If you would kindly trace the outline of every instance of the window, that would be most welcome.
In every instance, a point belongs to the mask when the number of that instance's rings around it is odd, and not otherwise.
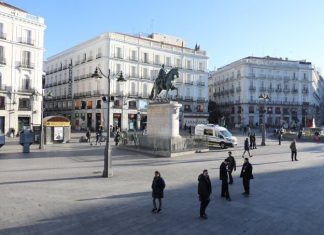
[[[143,97],[147,97],[148,95],[148,91],[147,84],[144,84],[143,87]]]
[[[143,78],[148,78],[148,69],[147,68],[143,68],[143,76],[142,74]]]
[[[213,136],[213,130],[211,129],[204,129],[204,135]]]
[[[122,59],[123,58],[122,53],[122,49],[120,47],[116,47],[116,56],[117,58],[121,58]]]
[[[4,47],[2,46],[0,46],[0,64],[6,64],[4,53]]]
[[[22,43],[31,44],[29,45],[34,45],[32,38],[32,31],[30,30],[25,29],[23,32],[23,38],[21,40]]]
[[[131,95],[135,95],[136,89],[135,84],[133,81],[131,84]]]
[[[116,64],[115,74],[119,73],[121,70],[121,64]]]
[[[31,106],[30,103],[30,99],[26,98],[20,98],[19,101],[19,105],[18,109],[21,110],[30,110]]]
[[[30,79],[27,75],[22,79],[22,83],[21,86],[22,90],[29,90],[30,88],[30,83],[31,83]]]
[[[275,114],[281,114],[281,108],[280,107],[276,107],[275,110]]]
[[[0,109],[5,109],[5,97],[4,96],[0,96]]]
[[[87,104],[87,109],[92,109],[93,107],[93,101],[88,101]]]
[[[137,77],[136,74],[136,67],[135,66],[131,66],[131,77]]]
[[[101,58],[102,57],[101,48],[98,48],[97,51],[96,59]]]
[[[148,53],[144,53],[143,56],[144,54],[143,62],[145,63],[149,63],[149,57]]]
[[[187,69],[192,69],[191,61],[189,60],[187,60]]]
[[[134,50],[132,50],[131,55],[131,60],[136,60],[136,51]]]
[[[159,65],[160,63],[160,56],[159,55],[155,55],[155,64]]]
[[[2,39],[6,39],[6,35],[4,34],[3,23],[0,23],[0,38]]]
[[[179,59],[176,59],[176,66],[180,68],[182,67],[181,64],[181,59],[177,58]]]
[[[23,51],[22,56],[22,66],[25,67],[31,67],[31,52],[29,51]]]
[[[252,114],[254,113],[254,106],[249,106],[249,113]]]
[[[81,101],[81,109],[86,109],[87,102],[85,101]]]
[[[171,58],[170,57],[166,57],[166,66],[171,66]]]
[[[205,71],[204,70],[203,62],[199,62],[199,68],[197,68],[201,71]]]
[[[130,109],[136,109],[136,101],[129,101],[129,105],[128,103]]]

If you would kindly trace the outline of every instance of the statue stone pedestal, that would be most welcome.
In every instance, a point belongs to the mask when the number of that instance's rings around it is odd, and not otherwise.
[[[167,103],[154,103],[149,105],[148,109],[147,118],[148,118],[147,123],[147,133],[149,137],[156,137],[167,138],[180,137],[179,132],[179,117],[180,109],[182,105],[177,102],[172,102]]]

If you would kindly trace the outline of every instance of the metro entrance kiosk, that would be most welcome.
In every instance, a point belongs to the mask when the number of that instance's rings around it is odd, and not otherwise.
[[[62,143],[66,143],[70,141],[71,131],[71,126],[70,121],[68,118],[61,116],[48,116],[43,119],[44,137],[44,143],[47,144]]]

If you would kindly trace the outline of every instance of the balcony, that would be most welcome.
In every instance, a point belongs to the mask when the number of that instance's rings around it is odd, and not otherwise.
[[[231,88],[229,91],[230,94],[234,94],[234,88]]]
[[[256,91],[256,87],[254,86],[250,86],[249,89],[251,91]]]
[[[191,96],[185,96],[184,99],[186,101],[193,101],[193,97]]]
[[[6,65],[6,58],[2,57],[0,57],[0,64],[5,65]]]
[[[261,92],[265,92],[266,90],[266,88],[264,87],[260,87],[259,90]]]
[[[185,84],[188,85],[193,85],[193,81],[185,81]]]
[[[284,88],[283,91],[285,93],[289,93],[290,91],[290,89],[286,88]]]
[[[91,56],[89,56],[87,60],[88,62],[93,60],[93,57]]]
[[[84,58],[81,60],[81,64],[85,63],[86,62],[86,58]]]
[[[241,92],[241,87],[236,87],[236,92]]]
[[[308,89],[303,89],[302,92],[304,94],[308,94],[309,93]]]
[[[275,90],[271,87],[270,87],[266,90],[270,93],[273,93],[274,91]]]
[[[292,93],[296,94],[297,92],[298,94],[298,89],[294,88],[293,90],[292,88]]]
[[[76,66],[80,64],[80,60],[75,61],[75,64],[74,65]]]
[[[19,37],[18,40],[19,43],[30,45],[34,46],[34,40],[33,40],[30,38]]]
[[[18,109],[18,111],[31,111],[31,107],[29,106],[19,106]]]
[[[129,93],[129,97],[138,97],[138,93],[134,92],[130,92],[132,93]]]
[[[18,67],[21,68],[34,69],[35,66],[34,63],[22,62],[18,62]]]
[[[131,57],[130,56],[129,61],[132,61],[137,62],[138,60],[138,58],[136,57]]]
[[[205,86],[205,83],[200,81],[198,83],[197,81],[197,86]]]
[[[114,103],[113,108],[118,109],[122,109],[122,106],[124,105],[120,104],[115,104]]]
[[[202,103],[206,101],[204,97],[198,97],[197,100],[197,102]]]
[[[6,34],[2,32],[0,32],[0,39],[6,40]]]
[[[282,89],[280,88],[278,88],[274,91],[277,93],[281,93],[282,91]]]
[[[97,53],[99,54],[96,54],[96,59],[102,58],[102,54],[101,53]]]

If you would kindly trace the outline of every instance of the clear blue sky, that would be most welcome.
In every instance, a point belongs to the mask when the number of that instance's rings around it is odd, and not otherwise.
[[[89,1],[79,0],[7,0],[6,2],[23,9],[32,14],[44,17],[47,27],[45,38],[46,58],[72,46],[108,31],[132,34],[158,32],[178,36],[186,40],[188,45],[193,48],[196,43],[209,53],[209,69],[213,69],[250,55],[263,56],[267,55],[292,59],[306,59],[324,70],[324,1],[320,0],[203,0],[196,1],[174,0],[157,1],[147,0],[93,0]]]

